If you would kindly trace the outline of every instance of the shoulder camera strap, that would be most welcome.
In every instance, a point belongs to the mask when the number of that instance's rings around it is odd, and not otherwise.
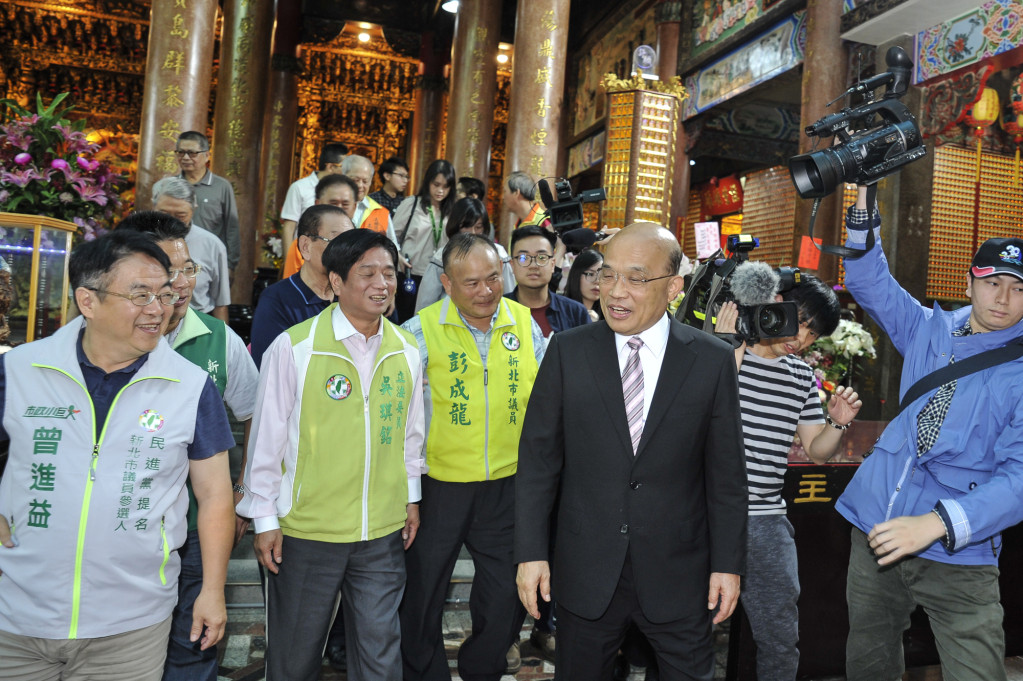
[[[821,252],[849,259],[857,259],[862,257],[874,247],[875,243],[873,225],[874,209],[877,189],[876,184],[872,184],[867,187],[867,209],[868,213],[867,222],[868,226],[865,249],[857,249],[844,246],[820,245],[813,239],[813,229],[819,207],[823,197],[818,198],[814,200],[808,231],[811,242]]]
[[[955,362],[924,376],[912,385],[900,402],[899,413],[903,411],[908,405],[924,394],[939,387],[952,380],[1007,362],[1015,360],[1023,355],[1023,343],[1016,341],[1003,346],[986,351],[968,358],[960,362]]]

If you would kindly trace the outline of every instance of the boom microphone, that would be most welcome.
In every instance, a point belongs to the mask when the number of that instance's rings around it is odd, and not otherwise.
[[[779,275],[766,263],[761,261],[746,261],[737,266],[729,281],[729,286],[736,303],[740,305],[753,306],[775,303],[775,296],[781,283]]]

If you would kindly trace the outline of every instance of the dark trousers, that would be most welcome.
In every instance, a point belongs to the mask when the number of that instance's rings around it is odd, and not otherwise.
[[[200,641],[190,642],[194,602],[202,587],[202,562],[198,531],[194,530],[187,532],[186,541],[178,551],[181,563],[181,567],[178,585],[178,600],[173,612],[163,681],[216,681],[218,677],[217,648],[213,646],[203,652]]]
[[[442,632],[443,609],[450,579],[462,544],[468,548],[473,560],[475,571],[470,599],[472,631],[458,652],[458,672],[464,681],[498,681],[506,669],[506,654],[522,625],[524,615],[515,584],[516,566],[513,560],[514,476],[492,481],[460,483],[441,482],[423,475],[422,482],[421,527],[414,543],[407,553],[408,584],[401,610],[402,650],[405,681],[450,681],[451,675],[445,653]]]
[[[948,681],[997,681],[1006,679],[1003,610],[1000,603],[999,570],[995,565],[962,565],[943,563],[915,556],[904,558],[892,565],[880,567],[869,545],[867,535],[853,527],[847,585],[850,630],[847,642],[846,673],[848,681],[894,681],[902,678],[905,667],[902,634],[909,627],[911,613],[919,604],[927,613],[941,662],[942,678]]]
[[[636,594],[631,559],[627,557],[615,592],[606,612],[596,620],[582,618],[566,608],[563,603],[558,603],[558,639],[556,649],[556,681],[611,681],[615,656],[622,645],[630,625],[634,624],[649,641],[655,653],[661,678],[665,681],[709,681],[713,678],[714,666],[711,611],[706,610],[703,603],[695,604],[692,616],[666,623],[652,623],[643,614]]]
[[[401,675],[398,610],[405,583],[405,569],[400,531],[377,539],[350,543],[331,543],[284,536],[279,573],[267,575],[266,681],[315,681],[319,676],[330,622],[335,610],[339,589],[343,597],[349,678],[365,681],[396,681]]]

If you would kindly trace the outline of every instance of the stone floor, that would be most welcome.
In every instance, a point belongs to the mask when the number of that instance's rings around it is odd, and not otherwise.
[[[218,646],[220,665],[220,681],[262,681],[264,677],[262,659],[265,648],[264,619],[258,569],[249,549],[239,546],[231,562],[228,578],[229,621],[226,636]],[[454,681],[459,678],[454,668],[458,647],[466,637],[471,625],[468,610],[468,593],[472,578],[472,563],[463,557],[457,564],[444,617],[444,635]],[[554,666],[541,658],[529,640],[531,621],[528,617],[522,628],[520,649],[523,663],[519,673],[502,677],[502,681],[536,681],[553,679]],[[715,634],[716,664],[715,679],[724,679],[728,644],[728,627],[719,627]],[[941,681],[940,668],[913,669],[903,678],[907,681]],[[1006,668],[1009,681],[1023,681],[1023,657],[1006,659]],[[348,679],[345,674],[334,670],[325,662],[319,678],[323,681],[340,681]],[[629,681],[643,681],[644,669],[634,668]],[[844,677],[819,677],[810,681],[843,681]]]
[[[220,668],[219,681],[264,681],[263,656],[265,648],[264,614],[258,566],[251,552],[251,532],[235,549],[229,567],[227,595],[229,620],[226,635],[218,645]],[[454,681],[459,680],[454,662],[458,647],[468,634],[471,625],[468,610],[468,597],[473,575],[472,563],[464,549],[453,576],[444,618],[444,635]],[[553,680],[555,666],[541,658],[528,640],[532,621],[528,618],[522,629],[520,647],[523,665],[518,673],[502,677],[502,681],[530,681]],[[727,621],[715,631],[716,680],[724,680],[728,646]],[[904,677],[904,681],[943,681],[939,667],[911,669]],[[1006,659],[1007,681],[1023,681],[1023,656]],[[348,679],[345,674],[334,670],[325,662],[319,677],[321,681],[342,681]],[[232,479],[236,479],[241,457],[241,447],[231,450]],[[634,667],[629,681],[644,681],[644,669]],[[800,681],[844,681],[844,676],[807,678]],[[232,422],[240,442],[242,430],[240,424]]]

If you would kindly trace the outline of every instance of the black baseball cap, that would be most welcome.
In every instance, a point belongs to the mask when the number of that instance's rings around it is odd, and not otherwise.
[[[993,238],[984,242],[977,251],[973,259],[970,270],[974,277],[983,278],[1000,274],[1008,274],[1023,280],[1023,239],[1013,238]]]

